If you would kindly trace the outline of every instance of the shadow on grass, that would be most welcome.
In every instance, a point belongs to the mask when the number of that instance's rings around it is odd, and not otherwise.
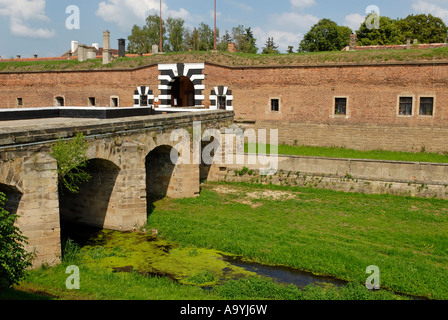
[[[58,298],[56,297],[51,295],[47,293],[38,291],[30,292],[32,291],[23,291],[19,289],[11,288],[4,291],[0,292],[0,300],[54,300]]]

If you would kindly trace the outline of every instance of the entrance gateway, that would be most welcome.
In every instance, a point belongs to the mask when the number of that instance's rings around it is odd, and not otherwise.
[[[184,107],[204,107],[204,103],[205,97],[203,93],[205,86],[202,82],[206,79],[203,71],[205,67],[204,63],[177,63],[173,64],[158,64],[159,75],[158,77],[159,83],[158,88],[160,92],[160,96],[155,96],[152,90],[147,86],[139,86],[134,93],[134,107],[153,106],[155,101],[159,103],[159,108]],[[233,99],[232,90],[225,86],[217,86],[212,89],[209,97],[211,110],[233,110]]]

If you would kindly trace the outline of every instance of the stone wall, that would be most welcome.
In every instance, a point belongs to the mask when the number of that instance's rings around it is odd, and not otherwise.
[[[155,179],[147,178],[147,158],[152,159],[152,151],[160,147],[172,149],[178,142],[172,140],[171,133],[174,129],[183,129],[190,132],[195,121],[200,121],[202,129],[226,127],[233,122],[233,112],[221,111],[207,111],[209,112],[174,114],[101,120],[83,119],[64,119],[59,123],[42,120],[30,122],[29,126],[19,122],[16,126],[0,127],[0,191],[5,193],[12,200],[7,208],[19,214],[17,225],[29,240],[27,250],[37,252],[36,266],[46,263],[51,265],[57,263],[61,256],[61,229],[60,220],[73,221],[104,228],[118,230],[131,230],[146,223],[149,207],[147,190],[161,189],[166,186],[166,195],[177,198],[198,196],[199,190],[199,164],[176,164],[171,175],[160,176]],[[52,146],[59,137],[68,138],[74,137],[78,131],[85,134],[88,145],[87,155],[89,159],[87,170],[93,176],[90,181],[81,186],[79,195],[59,194],[58,189],[57,164],[55,159],[49,155]]]
[[[328,189],[349,192],[359,192],[377,194],[393,194],[405,196],[432,197],[448,199],[448,164],[390,161],[354,159],[328,158],[278,155],[278,169],[275,174],[268,176],[259,175],[259,169],[266,166],[260,164],[260,160],[266,164],[264,156],[255,159],[257,164],[251,164],[250,155],[245,154],[244,164],[224,165],[213,165],[208,176],[208,181],[222,181],[245,182],[297,186]]]

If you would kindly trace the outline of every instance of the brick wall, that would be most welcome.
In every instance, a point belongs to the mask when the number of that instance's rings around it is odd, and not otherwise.
[[[448,62],[418,62],[355,64],[329,64],[298,66],[241,66],[229,67],[205,63],[204,105],[209,108],[211,91],[218,86],[224,86],[231,90],[236,121],[254,122],[257,128],[276,128],[280,130],[280,143],[296,143],[311,145],[342,146],[359,149],[382,149],[420,151],[423,147],[428,151],[446,151],[444,142],[447,138],[448,106]],[[133,106],[133,92],[139,86],[149,86],[156,98],[160,93],[157,64],[139,69],[129,70],[46,72],[0,73],[0,108],[15,108],[17,97],[23,98],[23,107],[40,107],[54,104],[54,97],[59,96],[65,97],[65,105],[87,106],[89,97],[96,97],[96,106],[109,106],[111,96],[119,96],[121,107]],[[432,97],[434,101],[434,112],[432,116],[419,115],[419,102],[421,97]],[[411,97],[413,101],[413,114],[409,116],[399,115],[399,97]],[[336,97],[345,97],[347,101],[347,113],[343,115],[334,115]],[[271,112],[271,99],[279,99],[279,111]]]

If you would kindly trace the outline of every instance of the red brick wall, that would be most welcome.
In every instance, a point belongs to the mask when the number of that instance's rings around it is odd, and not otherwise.
[[[428,151],[446,151],[445,143],[448,139],[448,63],[408,63],[357,65],[327,65],[296,67],[287,66],[255,67],[226,67],[205,63],[204,103],[207,108],[210,104],[209,95],[214,86],[225,86],[232,90],[235,120],[254,120],[257,127],[280,129],[280,142],[319,145],[334,145],[365,149],[419,150],[424,147]],[[96,97],[96,106],[110,106],[110,96],[120,96],[120,107],[133,106],[133,93],[137,86],[147,85],[158,96],[158,69],[156,65],[137,70],[119,71],[115,70],[101,71],[14,73],[0,73],[0,108],[14,108],[18,97],[23,97],[24,107],[40,107],[54,105],[54,96],[64,96],[66,106],[86,106],[90,97]],[[410,116],[398,116],[398,95],[414,96],[414,114]],[[418,116],[419,96],[433,96],[435,100],[433,116]],[[340,96],[348,98],[347,116],[334,116],[334,98]],[[277,113],[270,110],[271,98],[280,99],[280,109]]]

